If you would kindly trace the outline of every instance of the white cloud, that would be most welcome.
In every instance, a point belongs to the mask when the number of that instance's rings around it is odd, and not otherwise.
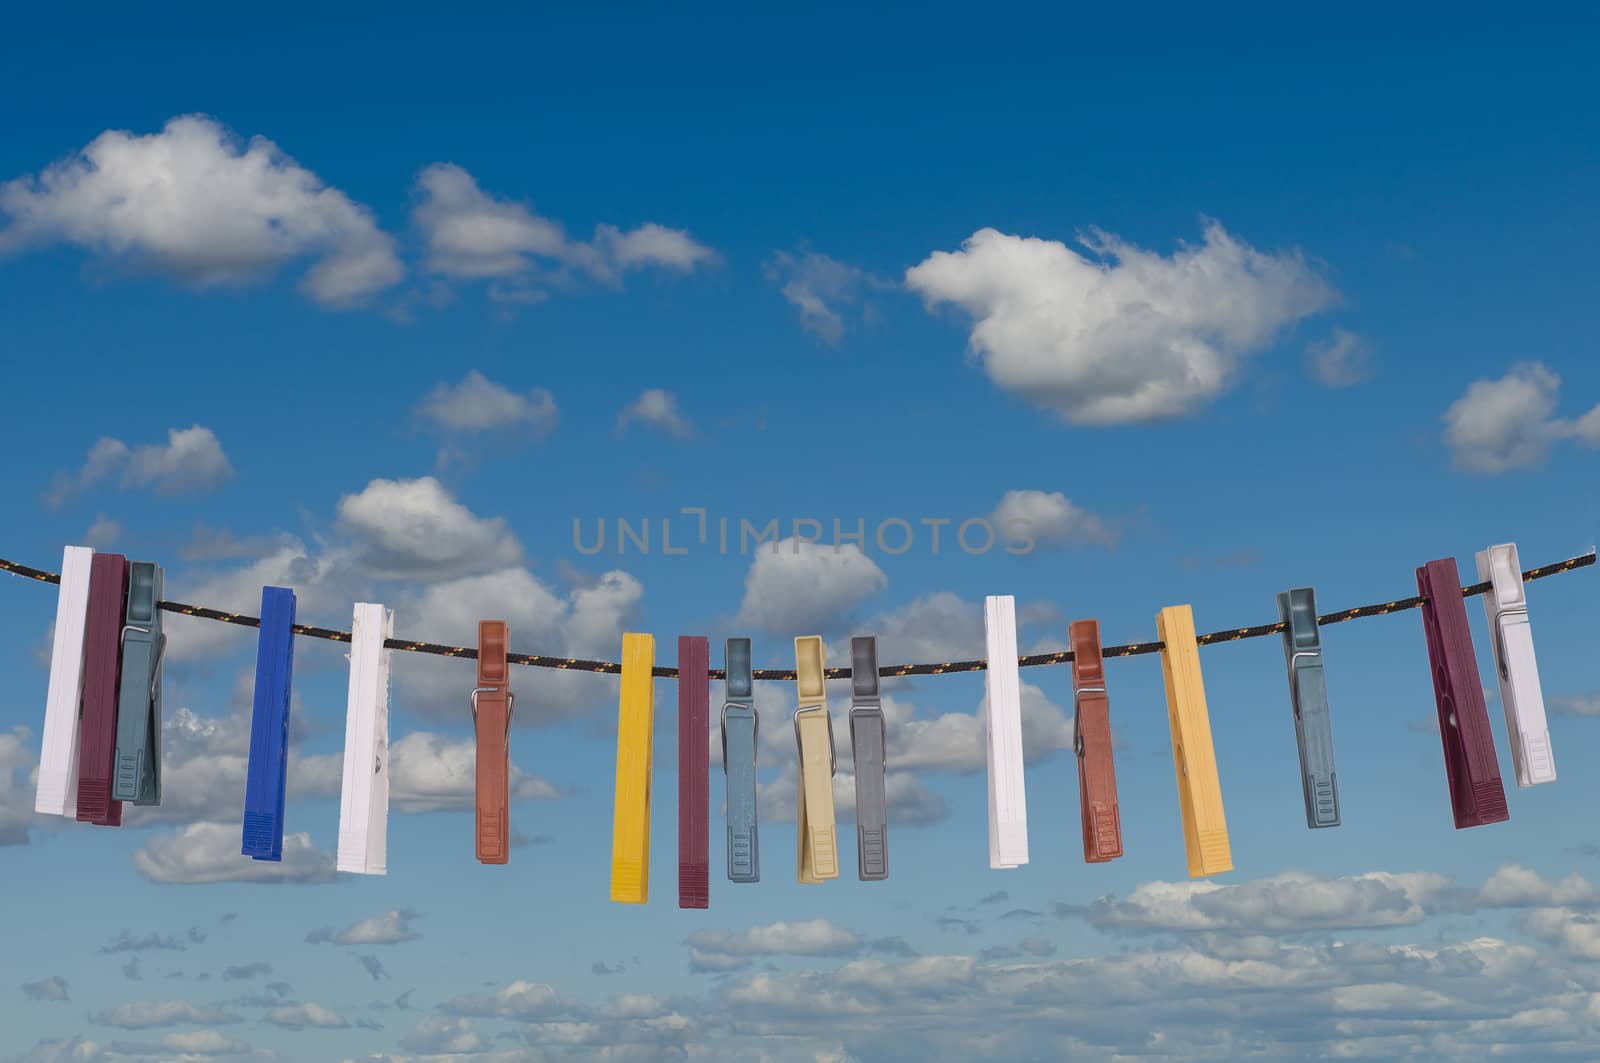
[[[1574,438],[1590,446],[1600,446],[1600,405],[1574,421],[1554,417],[1561,384],[1560,377],[1540,362],[1515,364],[1501,379],[1478,379],[1444,412],[1445,438],[1457,466],[1466,471],[1489,474],[1538,466],[1545,461],[1550,446],[1561,439]]]
[[[1011,490],[1003,496],[990,518],[998,536],[1017,543],[1018,550],[1026,540],[1045,547],[1060,546],[1114,545],[1118,537],[1116,529],[1096,515],[1068,500],[1062,492],[1045,492],[1037,490]]]
[[[454,1053],[474,1054],[486,1051],[489,1045],[468,1019],[430,1015],[424,1017],[406,1034],[399,1039],[401,1050],[429,1055],[438,1055]]]
[[[83,150],[37,174],[0,185],[0,211],[9,222],[0,235],[0,251],[60,241],[72,243],[135,267],[153,267],[199,287],[253,281],[296,259],[315,258],[301,285],[312,298],[328,306],[345,306],[399,282],[404,272],[391,238],[377,227],[370,212],[295,162],[270,141],[259,136],[242,145],[210,117],[191,115],[170,119],[161,132],[141,136],[121,131],[105,131]]]
[[[121,539],[123,532],[122,523],[101,513],[81,536],[81,542],[98,550],[107,550]]]
[[[838,343],[845,329],[843,311],[857,302],[863,285],[881,283],[864,273],[861,269],[816,252],[803,251],[793,254],[780,250],[775,252],[764,268],[767,279],[779,287],[781,295],[798,310],[802,326],[831,346]]]
[[[133,856],[134,867],[145,879],[164,884],[193,884],[223,882],[325,882],[335,879],[334,853],[313,848],[308,833],[285,834],[281,862],[252,860],[239,854],[240,835],[237,823],[199,822],[175,832],[153,835]]]
[[[324,928],[311,932],[306,938],[307,943],[319,943],[330,942],[342,945],[391,945],[416,940],[421,936],[412,929],[411,924],[417,913],[401,910],[391,910],[376,916],[363,920],[336,932],[329,928]]]
[[[1139,248],[1098,230],[1080,240],[1089,258],[1056,241],[1013,236],[988,228],[977,231],[957,252],[936,252],[906,272],[906,284],[932,307],[949,301],[974,317],[969,346],[996,384],[1075,423],[1098,425],[1155,420],[1185,414],[1221,393],[1246,356],[1269,345],[1284,327],[1333,303],[1337,294],[1295,253],[1265,254],[1234,238],[1215,222],[1207,222],[1200,246],[1184,245],[1169,258]]]
[[[1550,883],[1536,872],[1520,865],[1508,864],[1497,869],[1485,882],[1478,894],[1477,903],[1483,907],[1498,908],[1553,907],[1600,907],[1600,892],[1581,875],[1573,873],[1557,883]]]
[[[656,267],[685,272],[716,260],[715,252],[693,240],[686,231],[649,223],[625,232],[611,225],[598,225],[592,242],[570,241],[559,223],[538,214],[524,204],[485,194],[470,173],[455,164],[440,163],[427,166],[417,178],[419,201],[412,215],[427,242],[429,270],[451,277],[515,279],[519,286],[506,295],[538,298],[550,281],[560,281],[559,271],[575,270],[605,283],[615,283],[619,274],[630,269]]]
[[[525,426],[538,438],[543,439],[553,431],[559,419],[559,412],[551,392],[538,387],[525,394],[515,393],[489,380],[477,370],[470,370],[458,385],[442,384],[436,386],[418,407],[418,413],[442,429],[454,432],[473,432]]]
[[[0,846],[28,844],[29,826],[33,818],[36,784],[33,777],[38,761],[37,748],[29,728],[18,725],[8,732],[0,734]]]
[[[283,1028],[297,1030],[310,1028],[329,1029],[341,1029],[350,1027],[348,1020],[327,1008],[313,1002],[305,1002],[275,1007],[266,1014],[266,1021]]]
[[[124,1004],[95,1014],[91,1020],[99,1024],[129,1029],[142,1029],[187,1024],[214,1025],[240,1022],[239,1017],[223,1009],[195,1004],[184,1000],[167,1000]]]
[[[1332,388],[1350,387],[1367,379],[1372,375],[1371,356],[1371,344],[1364,338],[1343,328],[1335,328],[1327,338],[1313,342],[1307,346],[1307,361],[1312,375],[1325,386]]]
[[[1580,695],[1564,695],[1552,696],[1547,700],[1551,712],[1556,715],[1575,716],[1600,717],[1600,692]]]
[[[338,526],[358,540],[359,565],[376,578],[416,580],[450,578],[498,568],[521,561],[522,547],[502,518],[479,518],[452,497],[435,478],[427,477],[411,480],[373,480],[359,493],[343,496],[338,505]]]
[[[616,434],[622,436],[630,424],[636,422],[642,425],[659,429],[669,435],[679,438],[690,438],[694,433],[693,423],[679,410],[676,395],[656,387],[644,391],[631,403],[619,413],[616,423]]]
[[[685,940],[690,949],[691,970],[727,971],[747,966],[757,958],[782,955],[799,956],[837,956],[852,955],[860,951],[863,941],[859,935],[826,919],[820,918],[801,922],[779,922],[749,928],[738,932],[720,929],[704,929],[693,933]]]
[[[812,543],[791,537],[758,546],[745,582],[744,595],[735,625],[789,633],[829,631],[860,603],[887,586],[887,576],[855,543]]]
[[[120,440],[104,436],[91,447],[81,468],[77,472],[57,471],[45,496],[45,505],[51,509],[59,509],[74,497],[120,472],[120,485],[123,489],[148,488],[161,497],[215,489],[231,477],[234,470],[213,431],[200,424],[185,429],[169,428],[167,444],[148,444],[132,448]]]
[[[452,741],[444,736],[424,731],[410,732],[391,745],[391,809],[403,813],[417,813],[448,809],[462,810],[475,808],[476,746],[474,739]],[[509,794],[511,800],[553,800],[561,795],[547,780],[527,775],[514,764],[510,767]]]
[[[930,718],[914,718],[910,705],[893,697],[883,699],[889,738],[888,762],[900,769],[963,773],[977,772],[985,768],[985,741],[983,729],[986,697],[974,713],[949,713]],[[1035,685],[1025,682],[1021,684],[1023,746],[1025,757],[1030,763],[1072,745],[1073,720]]]

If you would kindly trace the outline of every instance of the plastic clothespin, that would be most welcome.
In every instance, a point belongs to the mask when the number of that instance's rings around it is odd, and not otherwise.
[[[1455,559],[1446,557],[1416,569],[1418,591],[1425,599],[1421,610],[1433,680],[1441,739],[1455,826],[1459,829],[1508,820],[1509,814],[1485,704]]]
[[[985,724],[988,778],[990,867],[997,869],[1018,867],[1028,863],[1027,815],[1014,600],[1013,596],[986,596],[985,613],[987,655]]]
[[[610,900],[620,903],[643,904],[648,901],[651,785],[653,733],[653,690],[654,640],[651,634],[624,633],[622,652]]]
[[[281,862],[284,825],[289,719],[293,661],[293,631],[297,605],[295,593],[289,588],[263,587],[244,812],[241,854],[257,860]]]
[[[1284,628],[1282,635],[1302,778],[1304,804],[1309,828],[1323,828],[1341,825],[1331,722],[1313,588],[1297,588],[1277,594],[1278,609]]]
[[[125,622],[121,632],[122,661],[119,684],[117,728],[112,797],[138,805],[160,805],[161,795],[162,662],[166,640],[157,603],[162,599],[163,571],[155,562],[130,562]]]
[[[726,796],[728,878],[734,883],[755,883],[760,877],[756,768],[759,731],[759,718],[753,703],[752,652],[751,639],[727,638],[725,645],[725,697],[720,723]]]
[[[857,838],[858,842],[858,876],[860,880],[875,881],[888,878],[887,850],[886,765],[886,725],[881,706],[880,685],[875,636],[852,638],[852,705],[849,713],[855,780]]]
[[[1555,781],[1556,774],[1538,668],[1531,633],[1525,589],[1516,544],[1500,544],[1476,554],[1478,578],[1491,584],[1483,599],[1491,633],[1491,646],[1506,720],[1517,785],[1527,787]]]
[[[811,885],[839,877],[835,812],[832,785],[836,762],[831,716],[826,703],[824,646],[820,636],[795,637],[798,706],[793,716],[798,750],[797,823],[797,881]]]
[[[1072,622],[1069,629],[1069,639],[1073,655],[1072,673],[1074,696],[1074,744],[1078,765],[1080,809],[1085,862],[1105,862],[1123,855],[1108,703],[1098,622],[1092,619]]]
[[[678,640],[678,776],[679,780],[678,825],[679,852],[678,862],[679,908],[708,909],[709,896],[709,642],[705,636],[680,636]]]
[[[126,610],[128,564],[123,554],[97,554],[92,558],[85,644],[85,669],[80,723],[79,766],[76,820],[100,825],[121,826],[122,803],[112,798],[122,629]]]
[[[79,714],[83,691],[86,633],[93,549],[68,545],[63,552],[36,796],[35,812],[76,818],[78,785],[80,732]]]
[[[337,863],[337,870],[365,874],[387,874],[386,843],[389,798],[388,729],[388,692],[391,651],[383,643],[393,635],[393,613],[380,604],[356,603],[353,618]]]
[[[475,831],[476,858],[484,864],[506,864],[508,860],[509,836],[509,731],[513,718],[515,696],[511,690],[507,658],[509,635],[507,622],[499,620],[482,620],[478,626],[477,682],[469,697],[476,740]]]
[[[1202,877],[1232,870],[1231,854],[1208,714],[1191,607],[1187,604],[1163,608],[1158,615],[1158,634],[1163,643],[1162,658],[1177,781],[1190,878]]]

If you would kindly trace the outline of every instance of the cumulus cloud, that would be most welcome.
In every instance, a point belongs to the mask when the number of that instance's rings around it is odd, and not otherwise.
[[[1117,531],[1104,520],[1066,498],[1062,492],[1047,492],[1036,490],[1012,490],[1005,494],[990,517],[997,534],[1018,543],[1017,550],[1026,542],[1046,547],[1114,545],[1117,540]]]
[[[253,860],[239,856],[238,824],[200,822],[171,833],[153,835],[133,856],[134,869],[150,881],[166,884],[193,884],[223,882],[272,882],[299,883],[332,881],[335,876],[334,853],[314,848],[307,833],[285,834],[281,862]]]
[[[817,252],[802,250],[793,253],[777,250],[763,267],[767,280],[778,287],[781,295],[798,311],[802,327],[829,345],[837,345],[845,329],[844,312],[856,304],[864,287],[884,284],[857,267]]]
[[[309,296],[327,306],[347,306],[399,282],[404,272],[391,238],[377,227],[370,211],[324,183],[262,136],[241,143],[213,119],[193,114],[170,119],[161,132],[144,135],[107,130],[79,152],[33,175],[0,185],[0,213],[7,221],[0,233],[0,252],[56,242],[71,243],[133,268],[154,268],[196,287],[241,283],[261,278],[297,259],[315,260],[301,284]]]
[[[329,942],[342,945],[391,945],[415,940],[421,936],[411,928],[411,923],[416,917],[416,913],[408,910],[391,910],[376,916],[366,919],[338,931],[326,927],[310,932],[305,939],[308,943],[320,943]]]
[[[484,1052],[490,1046],[468,1019],[431,1015],[423,1018],[406,1034],[400,1038],[399,1046],[402,1050],[426,1055],[471,1054]]]
[[[860,951],[863,941],[859,935],[826,919],[819,918],[801,922],[778,922],[737,931],[714,929],[698,930],[685,939],[690,951],[691,969],[698,970],[725,971],[747,966],[757,958],[773,956],[833,956],[852,955]]]
[[[179,1025],[217,1025],[241,1022],[240,1017],[221,1008],[199,1005],[183,1000],[127,1003],[92,1015],[94,1023],[128,1029],[143,1029]]]
[[[0,733],[0,846],[27,844],[29,840],[29,826],[32,821],[36,788],[32,776],[38,761],[37,745],[33,742],[31,729],[18,725],[8,732]]]
[[[1600,717],[1600,692],[1577,695],[1560,695],[1549,698],[1548,703],[1551,712],[1556,715],[1575,716]]]
[[[169,428],[167,444],[147,444],[132,448],[114,437],[103,437],[91,447],[82,466],[76,472],[58,471],[44,497],[46,507],[56,511],[89,489],[116,476],[122,489],[148,488],[158,495],[167,496],[215,489],[232,476],[234,470],[213,431],[200,424],[185,429]]]
[[[676,395],[662,389],[652,388],[644,391],[631,403],[619,413],[616,423],[616,434],[621,437],[631,424],[635,423],[658,430],[676,438],[690,438],[694,433],[693,423],[680,412]]]
[[[1361,336],[1342,328],[1335,328],[1327,338],[1310,343],[1307,348],[1307,362],[1312,375],[1325,386],[1332,388],[1350,387],[1367,379],[1372,375],[1371,344]]]
[[[758,546],[746,579],[743,599],[735,624],[752,626],[767,631],[830,631],[863,601],[887,586],[887,576],[855,543],[813,543],[791,537]]]
[[[1266,254],[1235,238],[1214,221],[1206,223],[1201,245],[1185,245],[1168,258],[1139,248],[1097,230],[1079,241],[1087,256],[1058,241],[1018,237],[987,228],[974,233],[957,252],[936,252],[906,272],[906,284],[931,307],[950,302],[973,317],[970,348],[995,383],[1075,424],[1101,425],[1155,420],[1188,413],[1221,393],[1247,356],[1268,346],[1285,327],[1332,304],[1337,295],[1296,253]]]
[[[313,1002],[303,1002],[283,1005],[271,1009],[265,1017],[267,1022],[285,1029],[298,1030],[310,1028],[327,1029],[342,1029],[351,1026],[348,1020],[329,1009]]]
[[[625,271],[649,267],[685,272],[716,261],[716,253],[694,240],[686,231],[649,223],[627,231],[602,223],[589,242],[569,240],[560,224],[533,211],[528,205],[485,193],[470,173],[455,164],[439,163],[424,168],[417,180],[418,201],[412,216],[426,242],[430,272],[456,278],[492,278],[517,282],[512,297],[536,298],[567,274],[576,273],[613,285]]]
[[[359,493],[343,496],[338,505],[338,526],[359,541],[359,564],[375,578],[417,580],[458,577],[520,562],[523,548],[502,518],[479,518],[458,501],[432,476],[411,480],[373,480]]]
[[[1555,417],[1561,382],[1560,377],[1540,362],[1515,364],[1502,378],[1474,380],[1463,394],[1444,413],[1445,439],[1457,467],[1469,472],[1492,474],[1542,465],[1552,444],[1572,437],[1589,446],[1600,446],[1600,405],[1574,421]]]
[[[526,393],[514,392],[490,380],[477,370],[470,370],[458,385],[439,383],[418,406],[416,413],[440,429],[451,432],[479,432],[523,427],[542,440],[553,431],[559,421],[559,412],[553,396],[547,389],[536,388]]]

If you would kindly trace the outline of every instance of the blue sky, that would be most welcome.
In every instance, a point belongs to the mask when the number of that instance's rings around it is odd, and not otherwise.
[[[1272,621],[1276,591],[1311,584],[1324,611],[1413,593],[1416,565],[1514,540],[1531,566],[1593,546],[1600,393],[1592,255],[1600,163],[1585,15],[1510,19],[1387,11],[1304,22],[1279,10],[1154,14],[939,8],[758,17],[727,7],[671,17],[611,7],[582,16],[297,13],[262,19],[30,12],[0,46],[10,116],[0,148],[0,427],[12,458],[1,557],[54,569],[68,543],[162,561],[168,598],[255,612],[263,583],[297,587],[302,621],[348,628],[354,600],[388,603],[402,637],[469,641],[479,617],[506,617],[515,650],[617,659],[622,631],[653,631],[664,664],[683,633],[752,636],[758,665],[791,666],[794,635],[821,633],[840,664],[852,634],[878,634],[883,662],[981,657],[983,595],[1016,595],[1024,652],[1061,646],[1070,619],[1097,617],[1108,643],[1152,639],[1158,608],[1192,602],[1200,630]],[[471,854],[469,665],[396,654],[388,877],[334,876],[346,665],[339,645],[298,642],[286,861],[275,870],[236,856],[255,639],[249,630],[169,619],[166,805],[114,832],[32,816],[54,591],[7,576],[0,622],[0,873],[8,887],[0,1056],[22,1060],[235,1059],[850,1061],[1021,1059],[1587,1059],[1600,1035],[1600,842],[1591,826],[1600,695],[1589,648],[1592,570],[1529,588],[1559,781],[1510,794],[1510,823],[1453,831],[1418,614],[1364,620],[1324,632],[1344,825],[1307,831],[1278,640],[1223,645],[1201,653],[1236,871],[1201,883],[1187,880],[1158,661],[1150,656],[1107,665],[1126,857],[1094,867],[1081,862],[1067,668],[1025,670],[1031,864],[988,869],[979,674],[888,683],[891,879],[794,884],[792,686],[762,684],[763,882],[737,888],[714,875],[708,912],[675,909],[675,687],[657,683],[652,901],[639,909],[606,900],[617,687],[612,677],[519,670],[511,864],[484,868]],[[755,523],[866,525],[863,547],[741,552],[739,520]],[[957,525],[1023,515],[1039,535],[1031,553],[960,549]],[[617,520],[652,523],[652,551],[616,551]],[[898,519],[916,532],[903,554],[880,547],[873,530]],[[1485,683],[1493,687],[1481,605],[1468,603]],[[1512,778],[1501,707],[1489,702],[1504,778]],[[714,522],[704,546],[687,506]]]

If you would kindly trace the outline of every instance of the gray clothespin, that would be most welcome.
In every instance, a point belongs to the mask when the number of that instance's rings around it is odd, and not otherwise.
[[[129,567],[129,583],[124,625],[121,632],[122,659],[118,698],[118,716],[111,798],[141,805],[159,805],[161,796],[162,659],[166,642],[158,603],[162,598],[163,576],[161,567],[153,562],[132,562]]]
[[[1277,599],[1280,617],[1284,624],[1283,639],[1302,775],[1304,799],[1308,828],[1338,827],[1340,818],[1330,717],[1314,594],[1312,588],[1297,588],[1278,594]]]
[[[858,841],[858,872],[860,880],[882,880],[888,878],[885,780],[886,728],[880,702],[880,688],[875,636],[852,638],[852,706],[849,716],[855,772],[856,818]]]

